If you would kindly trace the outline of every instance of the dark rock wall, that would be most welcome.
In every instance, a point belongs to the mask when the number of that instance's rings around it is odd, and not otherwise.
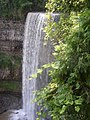
[[[0,68],[0,80],[4,80],[2,79],[8,80],[6,79],[15,80],[20,80],[22,75],[21,74],[21,68],[22,64],[21,66],[22,57],[22,47],[24,32],[24,22],[20,21],[4,20],[0,19],[0,53],[2,52],[6,54],[11,57],[19,57],[21,58],[20,60],[20,64],[19,64],[15,67],[13,68],[12,66],[8,68],[8,67],[4,69]],[[16,60],[12,59],[12,63],[15,63],[15,61]]]
[[[7,21],[5,20],[0,20],[0,51],[10,52],[13,53],[11,52],[16,52],[16,51],[20,54],[22,46],[23,37],[24,29],[24,23],[21,21],[9,21],[11,20]]]

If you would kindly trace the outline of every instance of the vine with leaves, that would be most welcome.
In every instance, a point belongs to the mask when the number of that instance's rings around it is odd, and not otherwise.
[[[48,38],[51,40],[54,47],[54,53],[53,53],[55,62],[54,60],[50,66],[52,67],[50,71],[49,72],[50,78],[51,76],[51,81],[47,86],[36,93],[37,95],[36,101],[41,108],[39,112],[38,111],[38,116],[37,120],[41,120],[41,118],[47,118],[47,116],[50,116],[52,120],[89,120],[90,118],[90,66],[90,4],[89,0],[48,0],[47,4],[46,4],[48,20],[47,25],[44,30],[45,30],[46,34],[46,38]],[[60,19],[58,23],[52,22],[51,21],[51,13],[54,13],[57,12],[60,14]]]

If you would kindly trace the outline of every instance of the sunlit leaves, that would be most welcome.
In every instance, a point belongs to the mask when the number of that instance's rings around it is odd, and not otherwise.
[[[41,68],[36,70],[36,73],[32,73],[29,79],[29,80],[33,80],[31,79],[36,78],[40,75],[41,75],[44,70],[50,68],[52,64],[50,63],[42,65],[42,67]]]
[[[71,119],[81,119],[81,113],[83,113],[87,111],[87,109],[84,110],[84,107],[89,105],[90,103],[90,99],[89,95],[90,91],[90,44],[90,10],[86,10],[86,5],[88,1],[82,0],[73,0],[75,1],[69,0],[49,0],[46,6],[47,7],[49,12],[48,17],[48,22],[45,24],[47,25],[45,29],[46,35],[47,38],[51,39],[52,42],[54,46],[54,51],[53,53],[54,57],[54,61],[51,65],[51,69],[52,68],[49,72],[50,78],[51,76],[51,82],[45,87],[47,88],[42,89],[38,94],[39,100],[38,98],[39,103],[48,109],[48,112],[52,119],[53,120],[61,120],[62,118],[68,120],[68,116],[71,116]],[[56,23],[52,21],[50,12],[58,12],[56,11],[61,12],[62,10],[62,14],[60,14],[60,19],[58,23]],[[82,118],[82,120],[85,120],[85,113]],[[59,8],[57,7],[59,4]],[[76,117],[78,114],[78,118]],[[51,5],[50,7],[48,6]]]
[[[40,74],[44,71],[42,69],[37,69],[37,74]]]
[[[80,107],[79,106],[75,106],[75,111],[79,112],[80,111]]]

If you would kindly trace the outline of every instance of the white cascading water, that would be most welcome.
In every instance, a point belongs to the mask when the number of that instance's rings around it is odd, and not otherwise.
[[[28,13],[26,21],[25,30],[24,42],[23,47],[23,108],[26,114],[27,114],[28,120],[36,120],[36,104],[32,102],[35,98],[35,94],[33,94],[33,91],[37,91],[35,90],[39,89],[44,86],[48,83],[48,70],[44,71],[44,73],[38,78],[30,80],[29,79],[31,75],[36,73],[36,70],[42,66],[43,64],[48,63],[50,62],[52,58],[51,54],[52,52],[52,48],[50,44],[50,42],[48,42],[46,46],[43,45],[44,41],[45,32],[44,34],[43,29],[43,28],[45,24],[44,23],[46,19],[45,18],[45,14],[43,13]]]

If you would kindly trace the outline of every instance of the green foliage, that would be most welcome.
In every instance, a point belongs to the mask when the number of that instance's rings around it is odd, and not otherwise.
[[[40,75],[41,75],[44,70],[51,67],[53,65],[49,63],[50,64],[46,64],[42,65],[43,66],[39,69],[37,69],[36,73],[34,73],[30,76],[29,80],[33,80],[31,79],[36,78]]]
[[[5,53],[2,53],[1,51],[0,56],[0,69],[3,69],[10,68],[8,69],[13,68],[14,69],[15,68],[19,66],[20,66],[21,61],[21,57],[19,56],[15,56],[9,55]]]
[[[11,61],[8,55],[4,54],[5,53],[0,53],[0,67],[1,69],[6,68],[10,66],[11,66]]]
[[[45,6],[44,8],[46,0],[42,1],[44,0],[37,0],[39,1],[35,0],[0,0],[0,15],[2,18],[11,19],[21,19],[25,18],[28,12],[35,11],[44,11],[45,10]]]
[[[31,8],[32,2],[29,0],[25,1],[27,0],[1,0],[0,3],[0,13],[3,18],[12,19],[18,19],[23,18],[23,17],[26,13],[27,12],[31,10]]]
[[[16,92],[20,92],[21,90],[21,83],[17,81],[2,81],[4,80],[0,81],[0,89],[4,91],[9,91]]]
[[[46,38],[50,38],[54,46],[54,52],[53,54],[55,58],[55,62],[53,62],[52,66],[51,64],[52,68],[50,71],[51,82],[47,86],[36,93],[37,95],[36,101],[37,101],[39,106],[41,107],[40,114],[38,114],[39,118],[43,117],[43,113],[43,111],[48,110],[48,115],[49,115],[51,116],[52,120],[81,120],[89,120],[90,118],[90,113],[89,115],[90,109],[90,9],[89,5],[90,5],[88,0],[68,0],[49,0],[46,6],[47,7],[49,12],[48,11],[47,18],[48,18],[47,25],[45,28],[46,36]],[[57,23],[52,21],[50,12],[57,12],[55,11],[61,12],[62,10],[62,14],[60,14],[60,21]],[[45,116],[44,117],[47,117],[47,115]]]
[[[47,0],[32,0],[33,5],[32,6],[32,11],[38,12],[45,11],[45,4]]]

